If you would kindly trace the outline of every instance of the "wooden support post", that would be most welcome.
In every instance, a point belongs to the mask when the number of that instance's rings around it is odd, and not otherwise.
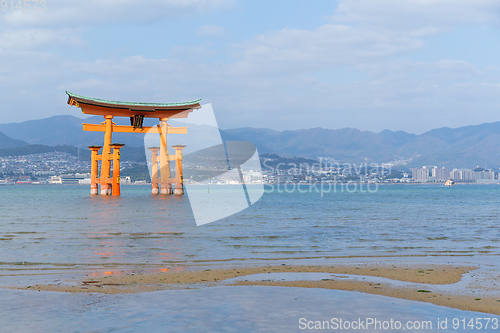
[[[170,169],[170,161],[167,144],[168,124],[167,125],[168,118],[160,118],[161,124],[160,126],[161,130],[160,137],[161,135],[160,158],[160,166],[161,188],[161,194],[169,195],[172,194],[172,187],[170,181],[171,174]]]
[[[125,145],[123,144],[115,143],[110,145],[110,148],[114,149],[113,150],[112,156],[113,158],[113,175],[112,180],[113,178],[112,187],[112,195],[114,196],[118,196],[121,194],[120,189],[120,149]]]
[[[176,163],[175,187],[175,191],[174,194],[177,195],[182,195],[184,194],[183,183],[183,178],[182,165],[183,155],[182,150],[187,146],[183,145],[174,145],[173,148],[175,149],[176,153],[175,157]]]
[[[150,147],[149,150],[151,150],[152,154],[151,160],[152,162],[151,178],[152,188],[152,193],[153,195],[157,195],[159,194],[159,190],[158,167],[158,153],[160,149],[159,147]]]
[[[104,139],[104,144],[102,152],[101,175],[100,174],[101,191],[101,195],[111,195],[112,187],[110,180],[110,170],[111,148],[110,146],[112,137],[113,125],[112,121],[113,117],[112,115],[104,115],[106,129]]]
[[[98,151],[103,147],[94,145],[88,147],[91,151],[91,177],[90,175],[91,181],[91,195],[97,195],[98,193],[98,177],[97,179],[98,171]]]

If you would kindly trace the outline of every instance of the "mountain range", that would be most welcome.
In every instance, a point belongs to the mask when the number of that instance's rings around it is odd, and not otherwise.
[[[411,134],[403,131],[393,131],[387,130],[377,133],[350,128],[346,128],[335,130],[319,128],[284,131],[280,132],[267,129],[244,128],[225,130],[231,135],[256,144],[260,152],[272,152],[284,156],[298,156],[312,158],[329,157],[341,162],[362,163],[383,163],[392,162],[410,167],[429,165],[443,166],[449,168],[473,168],[479,165],[488,168],[497,168],[500,164],[500,122],[468,126],[452,129],[447,127],[432,130],[420,135]]]
[[[385,163],[398,160],[407,167],[427,165],[444,166],[450,168],[472,168],[478,165],[487,168],[500,167],[500,122],[495,122],[456,128],[438,128],[419,135],[398,131],[385,130],[379,133],[350,128],[334,129],[317,128],[280,131],[263,128],[243,128],[220,130],[221,135],[224,140],[240,140],[252,142],[256,145],[260,153],[275,153],[282,156],[293,156],[317,159],[321,157],[330,157],[340,162],[363,163]],[[30,145],[45,145],[49,146],[68,145],[82,148],[94,144],[102,144],[103,132],[83,132],[81,122],[98,123],[103,122],[102,117],[90,117],[83,119],[72,116],[56,116],[48,118],[17,123],[0,124],[0,148],[12,148]],[[193,151],[206,144],[208,136],[212,141],[214,132],[209,126],[188,125],[191,136],[169,135],[169,144],[180,143],[187,144],[186,152]],[[144,146],[144,134],[114,133],[112,141],[124,143],[131,148]],[[154,119],[147,119],[144,124],[150,126],[158,122]],[[115,122],[119,124],[127,124],[128,120],[118,118]],[[171,121],[174,126],[184,125]]]

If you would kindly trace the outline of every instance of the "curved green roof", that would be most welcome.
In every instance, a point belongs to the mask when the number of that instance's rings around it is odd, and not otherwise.
[[[116,101],[101,99],[93,98],[79,95],[66,91],[67,95],[72,98],[77,99],[75,100],[81,99],[94,102],[115,105],[126,105],[135,106],[158,107],[167,107],[184,106],[191,105],[199,103],[202,99],[198,99],[191,101],[186,102],[168,103],[144,103],[134,102]]]

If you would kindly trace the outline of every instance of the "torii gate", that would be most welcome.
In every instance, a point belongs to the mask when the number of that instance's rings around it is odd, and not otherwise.
[[[119,165],[121,144],[111,144],[112,132],[129,133],[160,133],[161,143],[160,147],[151,147],[153,164],[152,173],[152,194],[159,194],[161,185],[161,194],[172,194],[172,184],[175,184],[175,195],[184,195],[182,171],[182,149],[186,146],[178,145],[172,147],[176,150],[175,156],[170,157],[167,145],[167,133],[174,134],[187,134],[187,127],[171,127],[167,122],[169,118],[186,118],[191,111],[201,108],[200,99],[188,102],[174,103],[140,103],[115,101],[92,98],[78,95],[66,91],[69,105],[79,107],[83,114],[102,115],[106,121],[100,124],[83,124],[83,131],[93,131],[104,132],[104,146],[88,146],[92,152],[91,159],[91,195],[98,195],[98,184],[102,185],[100,195],[120,195],[120,169]],[[112,122],[113,117],[130,117],[131,126],[117,125]],[[144,117],[149,118],[158,118],[161,123],[154,127],[143,126]],[[170,161],[176,161],[176,168],[175,179],[170,176]],[[101,170],[100,177],[98,177],[98,166],[101,160]],[[160,163],[160,177],[158,177],[158,156]],[[113,162],[113,171],[111,174],[111,162]],[[102,147],[102,155],[97,153]]]

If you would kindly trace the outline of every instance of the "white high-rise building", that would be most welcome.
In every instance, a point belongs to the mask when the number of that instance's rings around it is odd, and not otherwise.
[[[475,181],[476,179],[476,175],[474,171],[472,170],[460,170],[460,181],[464,182],[468,182]]]
[[[460,171],[456,169],[453,169],[450,173],[450,174],[449,178],[455,181],[460,181]]]
[[[432,177],[438,182],[445,181],[450,178],[450,174],[449,170],[443,167],[444,168],[440,168],[434,167],[432,170]]]
[[[486,180],[491,180],[495,179],[495,172],[486,170],[482,170],[484,171],[475,172],[476,179],[479,180],[488,179]]]
[[[429,168],[428,170],[425,166],[422,168],[416,168],[412,169],[413,177],[412,176],[413,181],[418,182],[423,182],[421,183],[428,182],[429,178]]]

